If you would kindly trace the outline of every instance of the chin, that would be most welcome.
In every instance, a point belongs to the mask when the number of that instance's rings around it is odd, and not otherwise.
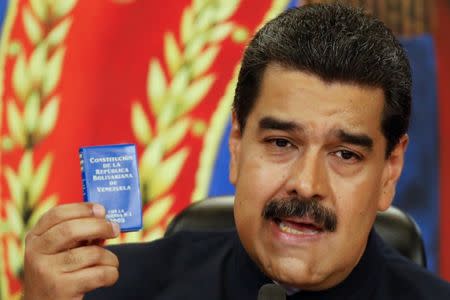
[[[273,280],[279,283],[290,287],[309,290],[316,290],[326,288],[329,277],[327,272],[318,272],[319,266],[314,266],[306,264],[304,260],[290,257],[274,259],[273,256],[264,262],[261,266],[264,273]]]

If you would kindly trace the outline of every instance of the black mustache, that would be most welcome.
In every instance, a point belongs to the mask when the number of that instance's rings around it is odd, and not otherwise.
[[[319,200],[314,198],[310,199],[306,199],[295,196],[293,197],[283,198],[277,199],[273,199],[265,205],[262,215],[266,220],[275,219],[281,219],[289,217],[307,217],[312,219],[316,225],[319,225],[324,231],[334,232],[337,227],[337,217],[334,211],[321,205]]]

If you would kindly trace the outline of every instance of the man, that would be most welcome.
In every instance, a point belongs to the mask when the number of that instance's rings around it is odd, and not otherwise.
[[[372,228],[377,210],[385,210],[390,206],[403,165],[411,103],[411,81],[410,68],[404,51],[391,32],[379,21],[357,10],[341,5],[313,5],[287,11],[263,27],[256,35],[246,50],[239,76],[233,108],[232,128],[229,142],[231,155],[230,180],[236,186],[235,207],[236,232],[204,233],[182,233],[149,244],[125,245],[108,250],[82,241],[111,238],[118,234],[117,226],[104,220],[104,209],[100,206],[80,203],[56,207],[45,215],[27,237],[25,261],[25,299],[81,299],[88,291],[87,299],[256,299],[260,287],[267,283],[275,283],[284,288],[291,299],[450,299],[450,285],[405,259],[384,244]]]

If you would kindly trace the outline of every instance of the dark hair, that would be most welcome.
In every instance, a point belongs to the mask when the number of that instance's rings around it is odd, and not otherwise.
[[[383,88],[385,101],[381,127],[382,132],[387,140],[386,157],[388,157],[395,146],[408,129],[411,107],[411,75],[409,63],[404,50],[389,28],[380,21],[358,9],[339,4],[314,4],[288,10],[269,22],[257,32],[245,51],[238,79],[233,106],[241,131],[245,128],[247,118],[253,107],[258,95],[263,74],[269,63],[277,63],[287,68],[301,71],[316,75],[326,82],[343,82],[366,86]]]

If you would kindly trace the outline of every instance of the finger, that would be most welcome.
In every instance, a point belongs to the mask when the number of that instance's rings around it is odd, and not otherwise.
[[[97,239],[95,240],[90,243],[91,245],[104,246],[106,241],[104,240],[106,239]]]
[[[72,273],[65,274],[65,276],[69,276],[67,282],[68,280],[67,288],[70,289],[69,293],[73,295],[77,295],[82,296],[86,293],[95,289],[102,287],[110,286],[114,284],[117,280],[119,276],[118,268],[111,266],[96,266],[77,271]]]
[[[60,272],[68,273],[80,270],[86,268],[94,266],[110,266],[118,268],[119,262],[117,256],[110,251],[101,247],[97,246],[87,246],[72,249],[59,253],[54,257],[55,263],[58,267]]]
[[[33,246],[34,250],[44,254],[52,254],[76,247],[80,246],[85,240],[105,239],[117,237],[120,232],[119,224],[110,222],[105,219],[95,218],[84,218],[82,219],[78,219],[66,221],[58,224],[54,226],[38,237],[33,240]]]
[[[73,203],[69,204],[59,205],[51,209],[42,216],[31,232],[35,235],[41,235],[52,227],[62,222],[69,220],[90,217],[98,217],[103,218],[105,215],[105,208],[99,204],[93,203]]]

